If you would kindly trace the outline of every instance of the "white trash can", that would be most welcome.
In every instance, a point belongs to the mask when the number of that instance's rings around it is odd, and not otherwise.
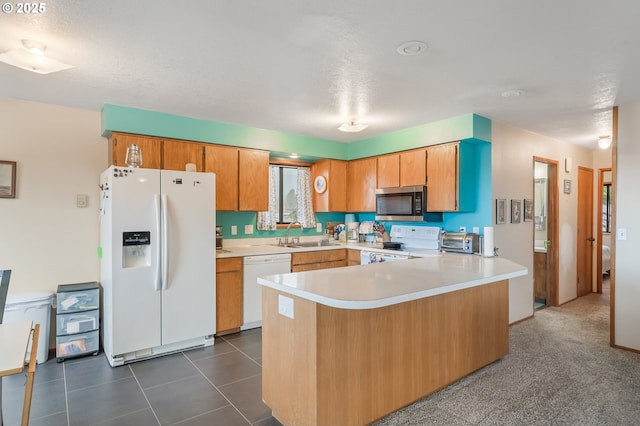
[[[3,321],[5,323],[14,323],[24,321],[33,321],[34,325],[40,323],[40,331],[36,359],[38,364],[46,362],[48,358],[49,344],[51,308],[53,304],[53,293],[44,291],[32,292],[10,293],[7,298]],[[31,347],[30,342],[27,352],[27,359],[30,359]]]

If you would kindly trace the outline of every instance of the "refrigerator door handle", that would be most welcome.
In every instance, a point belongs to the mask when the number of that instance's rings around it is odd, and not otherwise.
[[[167,213],[168,209],[167,204],[167,195],[162,193],[162,203],[161,201],[162,209],[162,246],[162,290],[166,290],[168,286],[168,218]]]
[[[161,246],[158,240],[155,245],[155,258],[157,259],[156,264],[154,280],[154,289],[158,292],[161,288],[161,254]],[[159,194],[154,194],[155,229],[156,236],[160,237],[161,215],[161,202]]]

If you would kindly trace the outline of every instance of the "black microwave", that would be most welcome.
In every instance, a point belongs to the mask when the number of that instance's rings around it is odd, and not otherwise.
[[[404,221],[415,222],[419,221],[442,222],[442,213],[426,213],[426,187],[422,185],[412,186],[389,188],[382,188],[376,189],[376,214],[375,219],[382,221]]]

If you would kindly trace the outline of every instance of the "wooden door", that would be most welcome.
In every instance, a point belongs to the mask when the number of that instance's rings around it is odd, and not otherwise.
[[[216,210],[233,211],[237,211],[239,206],[238,197],[239,163],[239,159],[238,148],[218,145],[205,145],[204,172],[212,172],[216,174]]]
[[[427,211],[436,212],[457,211],[458,187],[458,143],[449,143],[446,144],[430,146],[426,148],[427,156],[426,162],[427,180]]]
[[[248,149],[239,149],[239,211],[268,211],[269,174],[269,152],[260,150]]]
[[[377,188],[387,188],[400,186],[400,154],[390,154],[377,157]]]
[[[377,174],[376,170],[377,162],[375,157],[349,161],[348,166],[348,211],[353,212],[375,212],[375,193]]]
[[[426,149],[418,149],[400,153],[400,186],[426,185]]]
[[[594,240],[593,233],[593,169],[582,167],[578,167],[578,204],[577,213],[578,217],[577,224],[577,292],[578,298],[592,292],[592,287],[593,245]]]
[[[125,133],[112,132],[109,138],[109,165],[126,166],[125,161],[127,147],[132,144],[137,144],[142,154],[142,168],[161,169],[161,146],[162,142],[159,138]]]
[[[204,144],[177,140],[164,140],[162,148],[162,169],[169,170],[186,171],[186,163],[192,163],[196,165],[196,172],[203,172],[203,154]]]

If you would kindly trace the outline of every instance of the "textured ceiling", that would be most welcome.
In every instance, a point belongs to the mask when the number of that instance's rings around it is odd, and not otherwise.
[[[46,12],[38,15],[0,13],[0,52],[20,47],[22,38],[45,42],[49,57],[74,65],[73,69],[41,76],[0,63],[0,96],[96,110],[109,103],[348,142],[472,112],[553,138],[595,149],[598,135],[611,133],[611,106],[640,100],[640,1],[547,0],[469,0],[359,1],[337,0],[170,1],[162,0],[68,0],[46,2]],[[400,56],[395,47],[408,40],[419,40],[428,44],[427,52],[418,56]],[[369,124],[368,129],[354,135],[336,130],[341,123],[354,118]],[[523,96],[504,98],[500,93],[515,89],[524,91]]]

